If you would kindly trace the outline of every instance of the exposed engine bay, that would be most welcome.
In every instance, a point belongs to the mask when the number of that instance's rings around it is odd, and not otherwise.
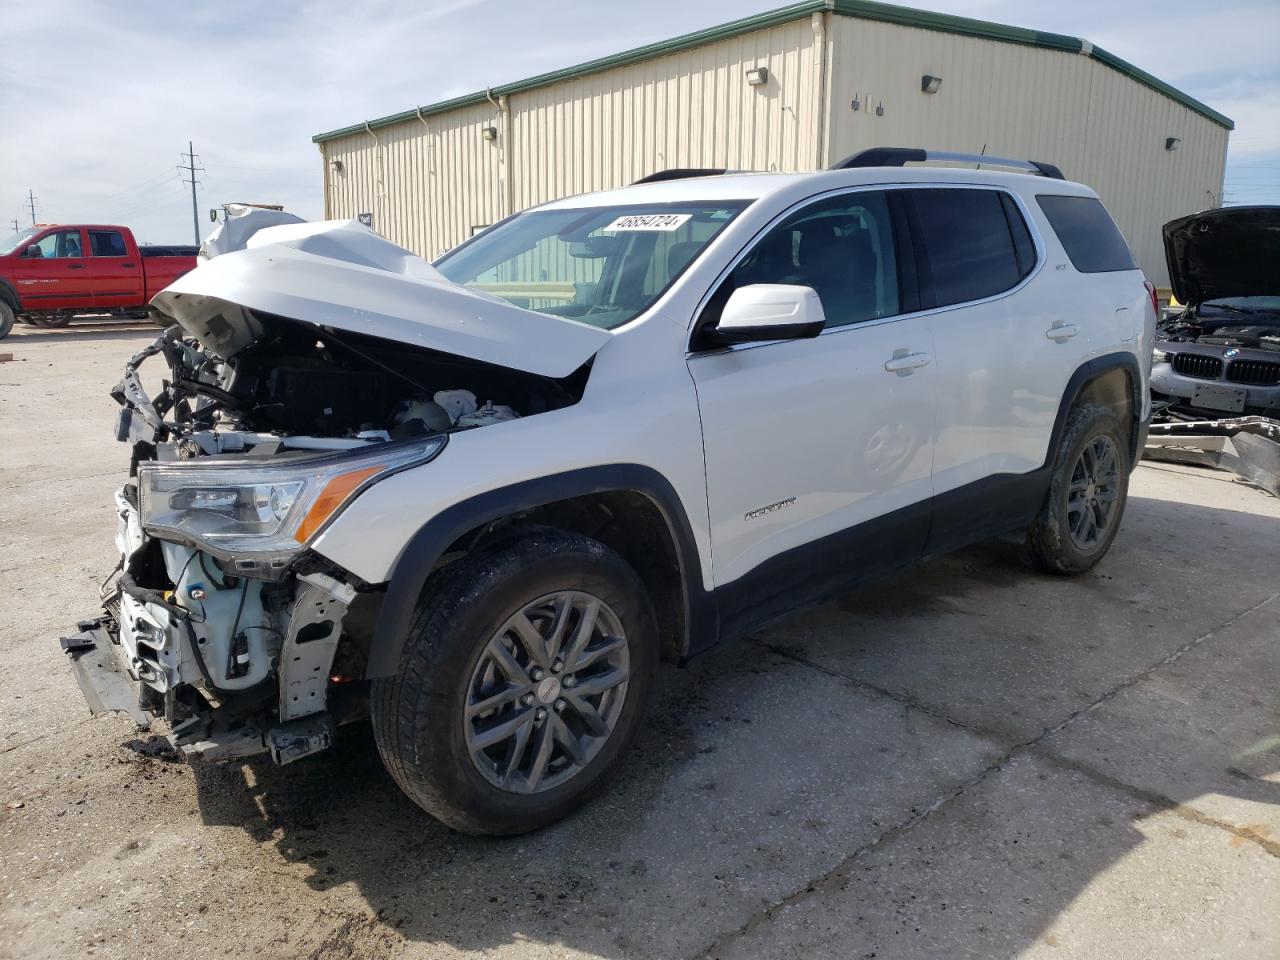
[[[142,727],[158,716],[170,724],[172,743],[190,757],[222,759],[266,751],[283,764],[329,746],[335,723],[364,715],[364,665],[382,593],[306,549],[306,541],[330,519],[325,500],[335,489],[344,501],[380,474],[423,463],[440,453],[449,436],[568,406],[580,400],[590,364],[560,380],[356,333],[333,331],[280,317],[254,316],[262,335],[230,357],[218,356],[176,325],[131,360],[112,395],[121,405],[116,438],[132,445],[130,480],[116,495],[120,565],[103,587],[104,617],[86,623],[63,644],[84,670],[97,670],[96,690],[82,682],[92,707],[128,711]],[[161,392],[152,399],[143,387],[144,363],[160,356],[169,364]],[[104,693],[103,675],[119,680],[115,692]]]
[[[1231,346],[1280,351],[1280,318],[1273,324],[1243,324],[1236,318],[1217,316],[1198,316],[1194,314],[1181,314],[1165,322],[1161,328],[1162,339],[1172,342],[1195,342],[1223,346]]]

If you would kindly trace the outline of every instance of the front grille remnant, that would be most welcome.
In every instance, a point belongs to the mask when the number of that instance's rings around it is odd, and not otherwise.
[[[1209,380],[1215,380],[1220,378],[1223,370],[1223,361],[1217,357],[1191,353],[1180,353],[1173,355],[1170,362],[1175,372],[1190,377]]]
[[[1227,379],[1234,382],[1253,385],[1268,386],[1280,384],[1280,363],[1275,362],[1252,360],[1235,360],[1230,363],[1227,369]]]

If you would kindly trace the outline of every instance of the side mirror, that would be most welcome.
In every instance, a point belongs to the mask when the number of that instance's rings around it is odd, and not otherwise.
[[[806,286],[786,284],[753,284],[736,289],[725,304],[719,321],[712,332],[712,340],[720,344],[810,338],[818,335],[825,325],[825,313],[816,291]]]
[[[29,258],[42,258],[42,252],[38,245],[32,244],[25,248],[23,256]]]

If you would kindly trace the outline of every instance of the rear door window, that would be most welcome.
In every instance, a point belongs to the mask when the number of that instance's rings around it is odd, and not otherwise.
[[[91,255],[95,257],[123,257],[127,256],[125,244],[121,233],[117,231],[88,230]]]
[[[999,294],[1017,285],[1034,266],[1034,247],[1019,214],[1017,225],[1023,236],[1015,244],[1015,228],[1007,214],[1002,192],[996,190],[938,188],[909,191],[914,209],[918,244],[924,252],[933,294],[933,305],[938,307],[982,299]]]
[[[1123,237],[1100,201],[1092,197],[1053,195],[1038,195],[1037,200],[1076,270],[1083,273],[1126,271],[1137,269],[1137,265]]]

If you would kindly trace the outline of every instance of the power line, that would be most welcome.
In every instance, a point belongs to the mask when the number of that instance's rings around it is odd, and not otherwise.
[[[190,183],[191,189],[194,241],[196,245],[200,245],[200,233],[198,212],[197,189],[198,181],[196,177],[197,171],[203,173],[205,168],[198,168],[194,165],[198,155],[194,155],[193,143],[189,141],[188,150],[185,154],[181,154],[187,161],[185,165],[179,165],[178,169],[186,171],[189,175],[189,179],[184,179],[185,183]]]

